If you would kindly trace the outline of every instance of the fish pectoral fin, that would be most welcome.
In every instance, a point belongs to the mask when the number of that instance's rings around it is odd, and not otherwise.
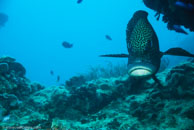
[[[162,89],[164,87],[156,76],[157,75],[153,75],[152,78],[158,85],[159,89]]]
[[[181,48],[177,48],[179,47],[175,48],[171,48],[167,50],[167,51],[162,54],[165,55],[169,55],[180,56],[193,57],[194,57],[194,54],[192,54],[185,50]]]
[[[109,57],[122,58],[128,58],[130,56],[127,54],[108,54],[104,55],[100,55],[100,57]]]

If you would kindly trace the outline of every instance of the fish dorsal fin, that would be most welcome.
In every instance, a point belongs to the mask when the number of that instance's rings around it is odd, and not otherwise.
[[[104,55],[100,55],[100,57],[109,57],[122,58],[128,58],[130,56],[127,54],[108,54]]]
[[[169,55],[180,56],[193,57],[194,57],[194,54],[192,54],[185,50],[181,48],[177,47],[178,48],[171,48],[167,50],[167,51],[162,54],[165,55]]]

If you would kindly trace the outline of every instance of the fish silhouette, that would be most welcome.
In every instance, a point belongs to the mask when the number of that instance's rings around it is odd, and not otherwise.
[[[77,0],[77,3],[79,4],[84,0]]]
[[[8,16],[6,14],[0,13],[0,26],[4,26],[7,21],[8,21]]]
[[[72,48],[73,46],[73,44],[71,44],[68,42],[64,41],[62,44],[63,47],[66,48]]]
[[[52,69],[50,72],[51,75],[54,75],[54,71]]]
[[[105,35],[105,37],[106,39],[111,41],[112,39],[109,35]]]

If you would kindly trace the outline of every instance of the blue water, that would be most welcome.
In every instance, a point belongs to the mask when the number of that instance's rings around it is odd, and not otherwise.
[[[161,50],[163,51],[171,47],[182,45],[184,44],[184,40],[188,38],[193,39],[194,34],[190,33],[187,35],[176,33],[167,29],[166,24],[161,21],[156,21],[155,12],[149,9],[143,4],[142,0],[83,0],[82,4],[77,4],[77,0],[55,0],[57,1],[49,0],[0,0],[0,11],[8,15],[9,19],[5,26],[5,27],[0,28],[0,56],[7,55],[16,58],[17,61],[23,64],[27,71],[26,76],[32,81],[37,81],[46,85],[56,85],[56,76],[60,75],[61,78],[60,83],[64,83],[64,81],[77,74],[87,72],[91,66],[106,65],[108,61],[114,64],[121,62],[128,62],[124,59],[99,58],[97,55],[111,53],[127,53],[125,32],[127,24],[135,11],[140,10],[144,10],[149,12],[149,16],[148,18],[155,30],[158,36]],[[67,41],[74,44],[73,48],[67,49],[62,46],[62,41]],[[111,35],[112,41],[108,41],[105,37],[106,34]],[[50,70],[54,70],[54,76],[50,76]]]

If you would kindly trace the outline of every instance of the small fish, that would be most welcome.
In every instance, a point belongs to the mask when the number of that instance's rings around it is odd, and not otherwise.
[[[77,3],[79,4],[84,0],[77,0]]]
[[[194,57],[194,55],[181,48],[171,48],[164,52],[161,52],[159,48],[159,42],[156,34],[152,26],[149,22],[147,18],[148,14],[146,11],[138,10],[140,11],[135,12],[133,16],[129,22],[128,23],[126,33],[126,40],[127,44],[128,54],[113,54],[101,55],[101,57],[111,57],[124,58],[128,58],[128,65],[129,71],[128,69],[128,74],[133,77],[152,77],[155,81],[155,82],[159,84],[160,88],[162,86],[156,76],[157,71],[158,72],[160,65],[162,56],[165,55],[185,56],[190,57]]]
[[[105,38],[108,40],[112,41],[112,39],[109,35],[105,35]]]
[[[73,46],[73,44],[71,44],[68,42],[64,41],[62,44],[63,47],[66,48],[72,48]]]
[[[50,73],[53,77],[54,74],[54,71],[52,70],[51,69]]]
[[[8,16],[6,14],[0,13],[0,26],[4,26],[7,21],[8,21]]]
[[[188,35],[188,34],[183,28],[182,29],[180,25],[174,25],[173,24],[172,29],[179,33],[182,33]]]
[[[61,81],[60,80],[60,76],[58,74],[57,78],[57,82]]]
[[[186,3],[181,1],[176,1],[175,4],[177,6],[191,11],[194,10],[194,5],[190,3]]]

